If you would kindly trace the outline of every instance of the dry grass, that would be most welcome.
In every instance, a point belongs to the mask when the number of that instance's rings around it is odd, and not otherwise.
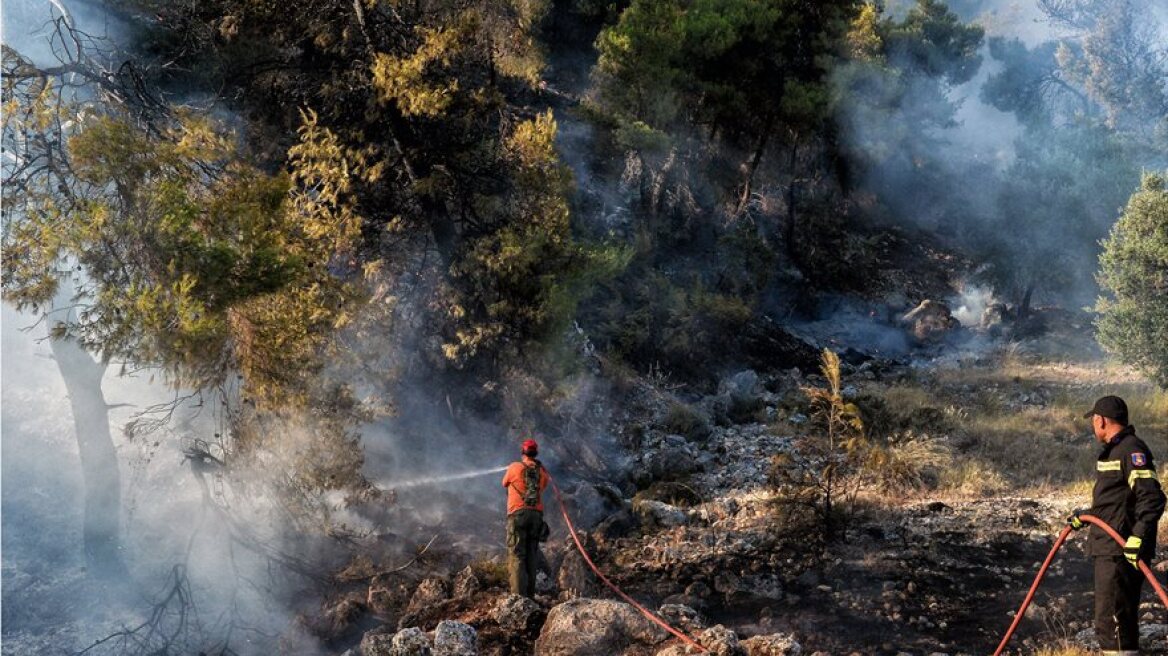
[[[475,575],[486,588],[497,587],[503,587],[508,586],[509,576],[506,562],[499,559],[481,558],[470,563],[470,567]]]
[[[927,391],[921,387],[913,385],[896,385],[882,390],[881,395],[887,404],[896,409],[898,413],[909,414],[916,410],[927,407],[937,407],[938,401]]]
[[[1110,362],[1052,362],[1006,352],[994,359],[973,361],[917,375],[917,380],[886,386],[871,386],[864,391],[881,399],[895,419],[908,422],[914,431],[948,436],[955,447],[951,464],[942,471],[936,484],[939,490],[963,497],[981,497],[1009,492],[1039,492],[1089,500],[1097,445],[1082,414],[1103,394],[1118,394],[1128,402],[1133,424],[1161,463],[1168,462],[1168,392],[1158,390],[1131,370]]]
[[[1111,361],[1074,362],[1044,361],[1034,358],[1025,358],[1005,353],[995,360],[992,365],[971,362],[937,371],[937,379],[946,384],[979,383],[1003,383],[1019,380],[1054,386],[1097,385],[1101,386],[1120,385],[1143,386],[1147,384],[1145,379],[1135,371]]]
[[[940,474],[939,489],[956,497],[969,498],[982,498],[1001,494],[1010,488],[1010,484],[995,467],[975,458],[962,458]]]
[[[886,493],[899,494],[935,487],[940,476],[952,466],[953,459],[952,450],[946,441],[906,432],[894,436],[888,443],[873,446],[867,467],[873,474],[878,487]]]
[[[974,446],[969,450],[969,455],[997,468],[1013,487],[1022,487],[1071,484],[1093,475],[1093,464],[1096,454],[1096,448],[1086,435],[1077,434],[1066,426],[1063,420],[1049,412],[1039,409],[1029,409],[1010,414],[972,414],[969,422],[963,427]]]
[[[1034,656],[1093,656],[1095,652],[1060,640],[1059,644],[1043,647],[1033,652]]]

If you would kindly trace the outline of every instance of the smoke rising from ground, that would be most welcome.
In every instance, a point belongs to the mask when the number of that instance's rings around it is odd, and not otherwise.
[[[174,599],[162,611],[161,629],[176,629],[184,612],[188,626],[172,643],[177,651],[227,645],[241,654],[267,653],[258,636],[286,632],[291,618],[283,598],[289,587],[268,578],[267,563],[238,542],[231,526],[204,501],[204,489],[184,459],[183,446],[211,436],[216,429],[213,408],[179,407],[175,425],[132,441],[121,432],[124,424],[145,407],[174,400],[174,393],[152,371],[121,378],[111,365],[102,382],[102,390],[112,406],[108,419],[117,452],[123,494],[121,555],[130,579],[111,579],[101,572],[86,571],[81,534],[84,497],[82,470],[71,409],[59,371],[44,337],[45,323],[3,307],[3,415],[2,452],[4,653],[55,653],[79,650],[98,640],[147,621],[154,606],[179,586],[190,602],[182,605]],[[272,522],[263,499],[231,499],[238,513],[248,519],[250,535],[279,544],[281,528]],[[90,653],[131,653],[134,642],[115,639]],[[206,477],[209,494],[224,493],[213,474]],[[301,653],[316,653],[310,641],[298,642]],[[107,417],[81,417],[80,423],[107,421]]]
[[[166,385],[162,372],[134,369],[133,365],[110,364],[99,384],[110,410],[75,418],[59,366],[47,339],[49,320],[16,312],[5,303],[0,331],[3,337],[2,388],[3,653],[73,653],[101,641],[88,654],[144,653],[165,648],[174,654],[230,649],[230,653],[267,654],[277,640],[296,653],[318,654],[317,644],[293,626],[298,591],[309,582],[273,562],[290,554],[327,563],[328,545],[305,545],[288,539],[288,526],[271,497],[258,484],[241,494],[208,459],[200,470],[189,456],[192,448],[215,450],[227,424],[219,398],[210,393],[175,401],[187,392]],[[12,0],[3,4],[3,42],[42,66],[58,64],[49,38],[62,11],[83,36],[120,48],[129,28],[99,6],[85,2]],[[120,479],[121,507],[112,521],[120,528],[119,558],[127,571],[95,571],[85,557],[82,534],[86,511],[86,485],[96,478]],[[108,422],[116,455],[116,469],[83,466],[74,423],[87,426]],[[157,426],[132,436],[124,427],[137,417]]]

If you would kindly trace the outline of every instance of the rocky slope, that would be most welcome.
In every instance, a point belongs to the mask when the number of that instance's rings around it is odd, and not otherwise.
[[[632,459],[628,469],[632,485],[578,483],[568,489],[568,509],[582,530],[581,539],[597,563],[627,592],[719,655],[981,653],[994,649],[1071,508],[1085,504],[1087,492],[1049,486],[1022,490],[1023,494],[962,494],[924,489],[905,495],[862,493],[843,534],[827,540],[815,527],[785,520],[768,475],[771,456],[784,452],[796,457],[808,421],[799,388],[809,382],[796,370],[765,378],[746,370],[725,379],[715,394],[685,398],[645,385],[633,391],[635,412],[618,418]],[[500,580],[478,580],[471,567],[456,575],[421,581],[393,622],[366,634],[359,651],[367,656],[390,654],[535,654],[539,656],[674,656],[694,651],[621,602],[597,581],[558,522],[545,551],[548,560],[535,602],[507,595]],[[1031,653],[1040,645],[1074,644],[1092,647],[1090,573],[1080,537],[1072,540],[1055,563],[1011,646],[1015,653]],[[847,397],[858,397],[869,387],[904,378],[909,366],[867,360],[847,368]],[[1052,403],[1058,386],[1019,389],[1008,382],[992,389],[1002,403],[1018,412]],[[1145,648],[1168,648],[1163,612],[1149,593],[1145,602]],[[951,383],[945,394],[973,394],[968,382]],[[1085,437],[1080,447],[1088,455],[1092,448]]]

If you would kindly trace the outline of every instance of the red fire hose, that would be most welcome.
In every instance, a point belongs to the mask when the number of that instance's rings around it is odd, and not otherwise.
[[[1072,530],[1069,525],[1063,528],[1050,552],[1040,568],[1022,604],[1016,614],[1009,628],[993,656],[1001,655],[1020,622],[1032,600],[1050,564]],[[1144,561],[1140,560],[1138,566],[1150,583],[1164,605],[1168,609],[1168,597],[1149,567]],[[1093,524],[1103,530],[1119,544],[1124,546],[1125,540],[1118,533],[1103,521],[1093,515],[1079,515],[1080,520]]]
[[[702,652],[709,652],[706,648],[682,632],[673,627],[633,599],[608,579],[597,567],[589,556],[580,540],[567,512],[561,492],[556,484],[549,476],[549,480],[568,530],[575,543],[576,547],[586,563],[601,581],[624,600],[635,608],[647,618],[660,626],[687,644]]]

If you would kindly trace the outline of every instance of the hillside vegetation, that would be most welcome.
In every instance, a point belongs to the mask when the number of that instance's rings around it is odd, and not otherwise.
[[[1101,394],[1125,396],[1139,433],[1162,460],[1168,455],[1168,18],[1153,0],[895,0],[306,0],[116,0],[52,3],[6,1],[3,59],[3,284],[6,318],[4,521],[4,650],[124,654],[392,653],[466,643],[482,654],[677,656],[684,647],[608,595],[585,566],[548,496],[552,533],[535,602],[505,596],[502,498],[495,476],[525,438],[536,437],[591,553],[622,587],[720,654],[963,652],[988,650],[1066,513],[1088,502],[1095,449],[1082,415]],[[1026,654],[1087,646],[1089,575],[1069,549],[1016,646]],[[45,362],[68,395],[41,381]],[[589,634],[581,616],[615,629]],[[150,379],[123,400],[111,391]]]

